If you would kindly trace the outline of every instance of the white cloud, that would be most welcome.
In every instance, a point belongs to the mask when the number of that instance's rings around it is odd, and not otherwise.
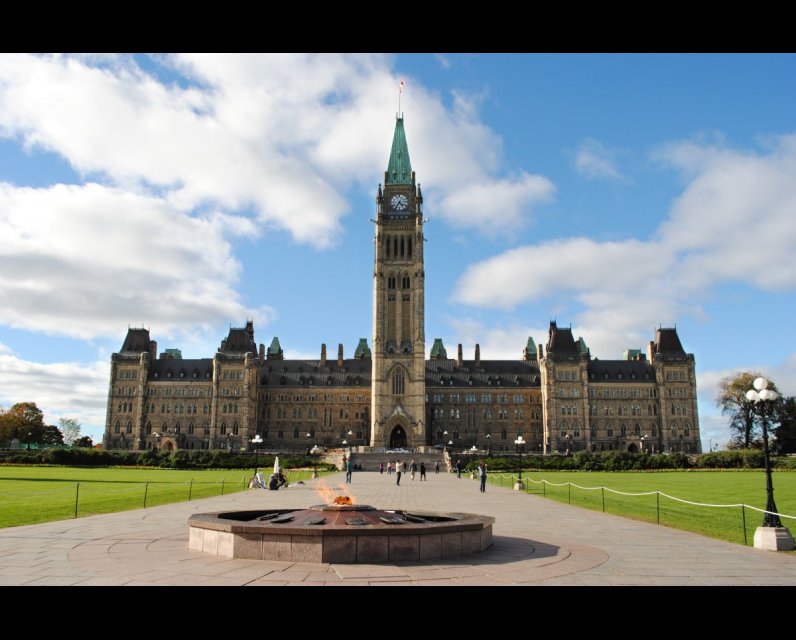
[[[574,318],[576,330],[586,337],[594,355],[616,357],[631,339],[645,345],[655,325],[672,323],[685,314],[702,315],[701,301],[717,283],[738,282],[770,290],[787,290],[796,287],[796,263],[791,259],[796,236],[796,134],[782,136],[767,153],[742,152],[690,142],[671,145],[658,152],[658,157],[682,172],[688,181],[681,196],[674,202],[667,218],[651,239],[601,243],[585,238],[567,238],[512,249],[472,265],[459,278],[452,297],[457,302],[480,307],[509,309],[528,302],[552,298],[563,291],[582,307]]]
[[[214,214],[196,218],[174,210],[163,199],[90,183],[82,186],[57,185],[44,189],[21,188],[0,184],[0,282],[0,298],[8,302],[0,306],[0,323],[31,330],[78,337],[115,336],[129,323],[143,321],[158,327],[158,332],[187,331],[199,326],[206,328],[233,318],[255,317],[267,322],[269,309],[252,310],[244,307],[233,287],[241,270],[224,235],[231,227],[252,231],[247,219]]]
[[[575,168],[579,174],[589,179],[600,179],[619,180],[623,178],[616,165],[616,151],[607,148],[600,142],[592,138],[588,138],[581,143],[575,154]]]
[[[96,441],[101,440],[104,428],[110,367],[108,362],[97,361],[87,365],[67,362],[44,364],[21,359],[0,344],[0,400],[7,409],[16,402],[34,401],[43,412],[46,424],[56,424],[59,417],[75,417],[81,422],[83,435],[89,435]]]

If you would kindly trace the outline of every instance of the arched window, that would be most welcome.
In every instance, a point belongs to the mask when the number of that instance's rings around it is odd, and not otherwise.
[[[640,434],[640,426],[637,422],[634,426],[634,435],[639,436]]]
[[[179,422],[178,421],[175,425],[175,433],[179,435],[181,431],[181,426]]]
[[[193,422],[190,422],[188,426],[188,433],[189,435],[193,435],[195,430],[195,427]]]
[[[152,427],[150,422],[147,422],[145,429],[146,430],[146,434],[148,434],[148,435],[152,433]]]
[[[627,435],[627,428],[625,424],[622,424],[621,427],[621,435],[622,437],[626,437]]]
[[[132,432],[132,423],[129,419],[126,425],[126,432],[127,434],[131,434]]]
[[[403,369],[397,368],[393,374],[393,379],[392,383],[393,387],[393,395],[403,395],[404,391],[404,374]]]
[[[239,427],[237,421],[233,422],[232,432],[234,435],[238,435]]]
[[[410,279],[408,275],[404,275],[402,279],[402,289],[409,289],[410,287]]]
[[[227,427],[225,422],[222,422],[220,428],[220,434],[225,435],[227,431]]]
[[[501,438],[502,440],[506,440],[507,434],[506,429],[502,429],[501,432]]]
[[[209,435],[210,433],[210,429],[209,422],[205,422],[203,428],[204,431],[204,435]]]

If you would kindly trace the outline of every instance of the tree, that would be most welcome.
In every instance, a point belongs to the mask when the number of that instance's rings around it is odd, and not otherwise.
[[[776,407],[774,417],[774,422],[777,426],[774,429],[776,440],[776,450],[778,454],[796,453],[796,397],[790,396],[781,398]]]
[[[73,441],[72,445],[75,447],[82,447],[89,448],[93,447],[93,439],[89,436],[84,436],[77,438]]]
[[[41,442],[48,445],[60,445],[64,444],[64,439],[63,434],[58,427],[51,425],[45,425]]]
[[[15,403],[9,410],[0,415],[0,441],[7,441],[17,437],[21,443],[42,443],[45,429],[42,412],[34,402]]]
[[[60,429],[63,435],[63,442],[68,445],[72,445],[76,439],[80,437],[81,425],[79,421],[75,418],[60,418],[58,421]]]
[[[753,388],[753,381],[762,375],[756,372],[742,372],[733,376],[727,376],[719,381],[719,394],[716,400],[716,405],[722,409],[722,415],[730,416],[730,428],[735,442],[744,448],[749,448],[756,444],[755,438],[758,425],[754,408],[756,404],[746,398],[747,391]],[[769,388],[778,391],[775,384],[769,381]]]

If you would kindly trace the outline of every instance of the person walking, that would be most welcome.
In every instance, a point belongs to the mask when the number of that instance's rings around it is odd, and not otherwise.
[[[397,478],[396,485],[400,486],[400,481],[402,472],[402,468],[400,462],[401,461],[396,461],[396,466],[395,466]]]
[[[436,461],[435,464],[435,472],[438,476],[439,472],[440,466],[439,464],[439,461]]]
[[[461,459],[458,459],[456,465],[457,476],[460,480],[461,477],[462,465]]]
[[[384,469],[384,464],[382,460],[379,465],[380,476],[381,475],[383,475]]]
[[[480,482],[480,490],[483,494],[485,491],[487,476],[487,467],[486,463],[482,461],[478,467]]]
[[[417,465],[416,463],[413,459],[410,466],[411,472],[411,477],[412,481],[414,480],[416,471],[417,471]]]
[[[349,458],[346,465],[346,481],[347,483],[351,483],[352,478],[353,464],[351,459],[349,456]]]
[[[423,481],[427,481],[426,473],[426,469],[424,461],[421,461],[420,466],[420,480]]]
[[[408,462],[404,461],[402,463],[402,468],[404,473],[406,473],[407,469],[407,463]]]

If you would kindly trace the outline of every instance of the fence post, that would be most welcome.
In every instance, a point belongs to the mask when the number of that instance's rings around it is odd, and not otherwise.
[[[245,473],[242,477],[242,488],[245,489],[246,487]]]
[[[221,495],[224,495],[224,479],[222,476],[221,485]]]
[[[546,481],[544,480],[542,480],[543,493],[543,497],[546,497]]]
[[[190,479],[189,490],[188,501],[191,501],[192,495],[192,486],[193,480],[192,478]]]
[[[149,483],[148,480],[145,484],[145,490],[143,503],[143,507],[146,508],[147,503],[148,485]]]
[[[568,503],[571,504],[571,482],[568,482]]]
[[[660,522],[660,492],[656,490],[656,513],[657,523],[659,526]]]
[[[603,486],[601,486],[602,502],[602,511],[605,512],[605,496],[604,491],[605,487]]]
[[[742,519],[744,538],[744,545],[748,545],[745,514],[745,506],[742,502],[741,509],[742,507]]]
[[[74,517],[76,518],[78,517],[78,513],[79,491],[79,487],[80,483],[78,481],[76,484],[75,506],[75,513]]]

